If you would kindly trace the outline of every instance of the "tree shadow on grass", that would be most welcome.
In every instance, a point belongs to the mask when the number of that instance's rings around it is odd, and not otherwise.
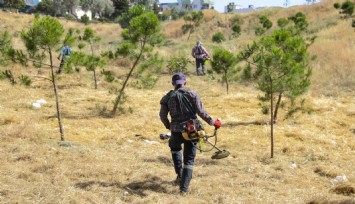
[[[267,125],[270,123],[266,121],[251,121],[249,122],[228,122],[222,125],[226,127],[242,126],[257,125]]]
[[[172,167],[173,165],[173,163],[171,157],[163,156],[159,156],[156,158],[148,158],[144,160],[145,162],[156,163],[162,163],[167,166]]]
[[[198,158],[197,160],[196,158],[195,165],[198,166],[206,166],[215,165],[219,165],[219,163],[215,160],[203,158]]]
[[[84,119],[102,118],[113,118],[111,114],[110,116],[110,113],[106,113],[107,112],[103,113],[98,113],[90,114],[84,115],[86,114],[78,115],[65,113],[61,113],[61,117],[67,119],[77,120]],[[46,116],[46,119],[52,119],[57,118],[57,115],[56,114],[52,115]]]
[[[146,175],[144,180],[140,181],[133,181],[129,183],[125,184],[123,184],[119,182],[112,182],[92,181],[80,182],[75,184],[74,187],[79,189],[86,190],[90,190],[93,186],[97,186],[106,188],[110,188],[110,187],[122,189],[122,190],[127,191],[131,194],[141,196],[139,197],[144,197],[148,196],[148,192],[145,191],[151,191],[159,193],[168,193],[167,186],[165,185],[172,185],[174,181],[165,181],[160,178],[161,177],[150,175]]]

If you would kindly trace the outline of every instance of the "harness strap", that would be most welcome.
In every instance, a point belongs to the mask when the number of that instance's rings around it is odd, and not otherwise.
[[[168,102],[171,98],[176,97],[179,103],[180,109],[181,116],[182,115],[184,115],[183,109],[185,108],[183,107],[186,107],[191,115],[191,116],[195,115],[193,111],[193,109],[191,105],[185,95],[178,90],[180,89],[172,91],[171,92]],[[179,120],[178,122],[180,122]]]

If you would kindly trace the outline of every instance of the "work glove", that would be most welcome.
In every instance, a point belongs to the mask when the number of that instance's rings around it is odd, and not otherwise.
[[[214,123],[214,127],[217,129],[221,127],[222,125],[222,123],[220,119],[217,119]]]

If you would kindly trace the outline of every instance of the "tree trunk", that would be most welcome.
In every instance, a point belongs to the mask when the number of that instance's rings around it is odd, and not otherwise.
[[[274,121],[273,108],[273,93],[272,80],[270,79],[270,107],[271,121],[270,119],[271,131],[271,138],[270,136],[271,142],[271,158],[273,158],[274,150],[274,141],[273,126],[274,122],[272,121]]]
[[[96,90],[98,87],[97,82],[96,69],[93,70],[94,75],[95,87]]]
[[[229,85],[227,77],[227,72],[225,72],[225,78],[226,86],[227,96],[229,93]]]
[[[64,134],[64,130],[61,119],[61,114],[60,107],[59,103],[58,90],[56,82],[56,79],[53,66],[52,53],[51,49],[49,49],[50,61],[51,73],[52,77],[52,81],[55,95],[56,103],[57,116],[59,128],[61,136],[61,141],[64,141],[65,139]]]
[[[124,90],[131,75],[132,75],[133,71],[138,63],[143,53],[145,44],[145,39],[141,48],[140,53],[136,59],[126,79],[122,86],[121,90],[119,91],[118,96],[117,96],[115,101],[113,110],[112,111],[112,116],[113,118],[116,114],[117,108],[119,103],[120,103],[122,96],[124,92]]]
[[[189,32],[189,34],[187,40],[189,40],[192,30],[192,27]]]
[[[92,57],[91,60],[92,70],[93,68],[94,80],[95,84],[95,88],[96,90],[98,86],[97,85],[97,80],[96,71],[96,67],[94,63],[94,53],[93,46],[90,40],[89,42],[92,54],[91,57]]]
[[[278,100],[275,107],[274,118],[274,119],[273,123],[276,124],[277,117],[278,111],[280,104],[283,92],[281,92],[280,94],[279,92]]]

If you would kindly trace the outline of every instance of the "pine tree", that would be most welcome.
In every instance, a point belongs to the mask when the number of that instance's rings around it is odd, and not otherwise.
[[[263,100],[270,102],[270,110],[271,142],[271,157],[273,157],[274,148],[274,142],[273,125],[276,123],[278,110],[280,106],[283,96],[285,96],[293,102],[308,89],[311,83],[310,78],[313,69],[309,66],[310,57],[307,50],[310,44],[302,36],[297,23],[292,26],[273,31],[270,35],[262,36],[260,40],[251,45],[244,51],[239,54],[239,58],[246,60],[247,63],[255,69],[254,76],[257,82],[257,88],[264,93]]]

